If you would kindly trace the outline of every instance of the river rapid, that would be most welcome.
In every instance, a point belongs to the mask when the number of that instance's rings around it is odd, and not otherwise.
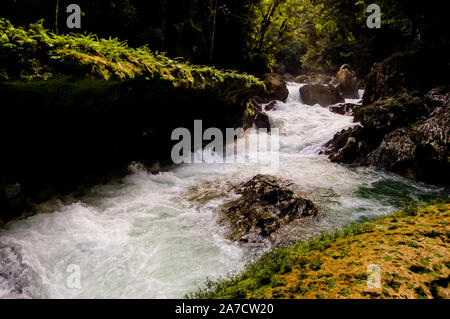
[[[250,163],[240,164],[186,164],[151,173],[138,165],[134,166],[132,172],[121,181],[95,187],[76,203],[9,224],[0,230],[0,298],[179,298],[204,285],[206,278],[215,279],[243,269],[246,264],[268,249],[269,245],[245,245],[226,240],[226,228],[219,223],[217,208],[234,196],[227,191],[230,184],[242,182],[260,172],[258,165]],[[290,95],[286,103],[278,102],[276,111],[268,111],[272,126],[280,129],[279,177],[290,179],[297,184],[300,192],[320,206],[322,215],[315,220],[309,220],[289,234],[290,239],[305,239],[315,234],[344,226],[354,222],[364,222],[389,213],[401,207],[404,202],[449,195],[444,189],[404,179],[396,175],[367,168],[352,167],[331,163],[325,155],[319,155],[321,147],[339,131],[354,125],[351,117],[336,114],[323,107],[305,105],[300,102],[299,91],[300,84],[289,83]]]

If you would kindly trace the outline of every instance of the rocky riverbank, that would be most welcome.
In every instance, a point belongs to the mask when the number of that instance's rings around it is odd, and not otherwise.
[[[376,221],[353,226],[332,234],[326,234],[306,242],[301,242],[289,249],[279,249],[265,255],[259,260],[248,267],[246,271],[228,280],[208,284],[208,288],[191,296],[199,298],[325,298],[351,299],[356,298],[409,298],[413,299],[430,298],[449,298],[449,285],[450,265],[449,242],[450,203],[446,200],[433,202],[421,207],[411,205],[400,211]]]
[[[381,63],[376,64],[366,79],[366,88],[362,106],[352,111],[355,121],[362,125],[338,133],[332,140],[325,145],[325,153],[335,162],[370,166],[394,172],[409,178],[430,183],[448,185],[450,168],[449,146],[450,126],[450,87],[442,84],[442,79],[434,78],[431,72],[422,65],[414,67],[410,64],[419,57],[400,54],[387,59]],[[426,78],[431,79],[427,84]],[[345,110],[335,109],[340,112]],[[416,61],[416,65],[422,64]]]

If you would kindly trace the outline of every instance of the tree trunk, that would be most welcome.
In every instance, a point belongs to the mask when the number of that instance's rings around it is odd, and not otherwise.
[[[165,51],[167,51],[167,42],[166,40],[167,34],[166,30],[167,26],[167,18],[166,14],[167,4],[167,0],[162,0],[161,13],[162,18],[161,23],[161,30],[163,37],[162,42],[162,46]]]
[[[58,24],[59,8],[59,2],[61,1],[57,0],[56,3],[55,21],[55,33],[58,34],[59,32],[58,28]]]
[[[276,0],[271,7],[270,7],[263,20],[261,28],[261,32],[259,41],[257,49],[258,52],[261,53],[264,42],[265,35],[269,28],[271,24],[271,20],[276,10],[281,3],[281,1],[280,0]]]
[[[213,59],[214,43],[215,39],[216,21],[217,11],[218,0],[210,0],[210,8],[211,26],[210,45],[209,59],[209,63],[211,64]],[[214,1],[214,6],[213,4]]]

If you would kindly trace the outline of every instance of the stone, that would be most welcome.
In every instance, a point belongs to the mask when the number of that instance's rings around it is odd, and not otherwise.
[[[266,73],[264,83],[266,87],[266,92],[259,95],[257,101],[260,103],[267,103],[274,100],[277,100],[285,102],[289,95],[289,90],[288,90],[286,82],[282,79],[281,75],[274,73]]]
[[[223,209],[223,221],[227,223],[230,227],[229,239],[242,242],[260,243],[267,239],[276,231],[295,220],[309,216],[314,216],[318,214],[318,208],[309,200],[303,198],[295,193],[292,182],[283,179],[268,175],[256,175],[251,179],[234,187],[234,192],[242,196],[239,199],[231,203],[226,204]]]
[[[338,89],[332,85],[308,84],[300,88],[300,96],[302,103],[309,105],[313,105],[318,104],[325,107],[339,103],[343,103],[346,101]]]
[[[353,116],[354,114],[354,112],[360,105],[352,103],[341,103],[334,106],[330,106],[329,110],[334,113],[335,113],[348,116]]]
[[[362,126],[342,131],[335,135],[333,139],[324,145],[324,153],[329,155],[330,161],[342,163],[371,166],[376,168],[393,172],[412,179],[434,184],[448,185],[450,168],[449,144],[450,140],[450,92],[444,88],[435,88],[420,97],[404,93],[381,99],[367,106],[363,105],[357,108],[354,113],[354,120],[360,122]]]
[[[341,67],[336,76],[332,82],[339,90],[344,97],[344,98],[355,99],[359,98],[359,94],[358,90],[360,85],[359,82],[351,68],[348,64],[341,65]]]
[[[269,116],[265,113],[263,112],[259,112],[256,117],[254,123],[257,129],[267,129],[268,132],[270,132],[270,128],[271,128]]]

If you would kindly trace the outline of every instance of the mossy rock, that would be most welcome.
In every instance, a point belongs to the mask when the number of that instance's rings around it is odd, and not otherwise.
[[[267,239],[271,240],[271,235],[286,225],[297,219],[309,216],[314,216],[318,214],[318,208],[309,200],[303,198],[297,194],[293,188],[293,184],[289,181],[268,175],[257,175],[248,181],[234,187],[234,192],[242,196],[235,202],[226,204],[223,210],[223,216],[222,221],[226,223],[230,229],[229,236],[232,240],[244,242],[262,242]]]

